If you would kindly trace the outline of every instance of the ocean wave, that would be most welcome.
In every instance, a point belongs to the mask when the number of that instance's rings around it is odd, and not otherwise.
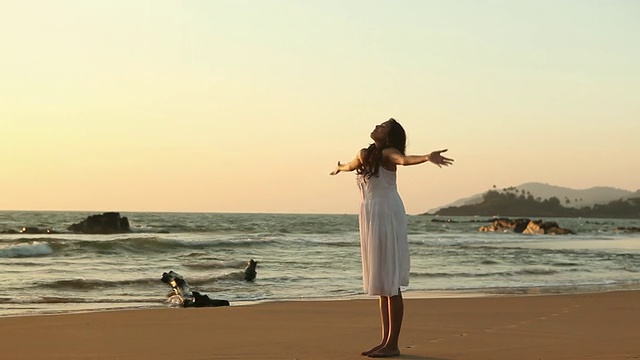
[[[197,270],[211,270],[233,268],[244,268],[247,264],[247,260],[241,261],[210,261],[205,263],[201,262],[190,262],[182,265],[186,268]],[[192,257],[199,254],[192,253],[187,255],[186,257]]]
[[[40,288],[44,288],[60,290],[91,290],[109,288],[128,286],[134,286],[147,285],[155,283],[161,283],[160,281],[161,275],[156,278],[143,278],[128,280],[112,280],[90,279],[63,279],[46,282],[40,282],[35,287]]]
[[[202,240],[188,240],[159,237],[130,237],[111,240],[99,240],[83,241],[73,245],[86,249],[104,252],[116,252],[121,251],[137,253],[162,252],[192,248],[203,249],[229,247],[241,247],[248,246],[250,243],[255,245],[258,243],[247,240],[224,240],[220,239]]]
[[[560,261],[558,262],[552,262],[551,265],[561,267],[567,267],[578,266],[581,265],[575,262],[563,261],[565,262]]]
[[[150,278],[141,278],[124,280],[120,279],[115,280],[93,279],[61,279],[45,282],[41,281],[34,285],[34,288],[43,288],[66,291],[83,291],[107,289],[111,288],[134,287],[162,286],[161,278],[161,274],[156,277]],[[206,285],[214,285],[217,281],[232,280],[243,281],[244,274],[244,270],[235,270],[227,273],[210,276],[190,277],[184,276],[190,287]]]
[[[515,274],[522,275],[551,275],[556,274],[559,272],[557,271],[552,269],[544,268],[527,268],[516,271]]]
[[[186,279],[190,286],[212,285],[217,281],[231,280],[238,281],[244,281],[244,271],[238,270],[223,274],[209,277]]]
[[[145,214],[146,222],[131,220],[135,232],[173,232],[186,233],[203,232],[222,235],[238,233],[247,234],[257,234],[264,233],[272,235],[285,234],[334,234],[346,232],[357,231],[357,215],[310,215],[298,214],[294,215],[282,214],[229,214],[219,213],[215,214],[179,213],[172,214]],[[130,219],[136,219],[135,214],[131,214]]]
[[[140,254],[159,253],[193,249],[206,251],[224,248],[252,248],[272,245],[281,241],[277,239],[243,237],[183,239],[159,236],[101,236],[92,235],[82,238],[73,237],[65,238],[58,237],[52,238],[18,238],[2,242],[10,245],[0,249],[0,257],[23,257],[48,255],[54,252],[58,252],[67,254],[80,253],[115,254],[122,253],[133,253]]]
[[[483,265],[493,265],[498,264],[501,262],[494,260],[482,260],[480,263]]]
[[[359,242],[351,241],[332,241],[330,242],[323,242],[322,244],[323,246],[334,247],[360,247],[360,243]],[[316,241],[314,241],[314,243],[319,243]]]
[[[103,303],[110,304],[144,303],[161,303],[166,302],[166,298],[159,297],[157,298],[129,298],[125,299],[117,298],[111,298],[99,299],[75,297],[53,296],[46,296],[42,297],[24,297],[18,298],[0,297],[0,304],[95,304],[99,304]]]
[[[512,274],[512,273],[508,271],[503,272],[477,272],[473,273],[459,272],[411,272],[409,276],[416,277],[444,278],[478,278],[482,277],[503,276],[508,276]]]
[[[34,242],[29,243],[24,243],[7,246],[9,247],[0,248],[0,258],[20,258],[39,257],[46,256],[52,254],[54,250],[52,248],[48,243]]]
[[[463,272],[411,272],[409,275],[419,277],[444,278],[472,278],[495,277],[506,277],[518,275],[551,275],[559,273],[556,270],[544,268],[524,268],[526,269],[514,270],[510,270],[490,272],[475,272],[471,273]]]

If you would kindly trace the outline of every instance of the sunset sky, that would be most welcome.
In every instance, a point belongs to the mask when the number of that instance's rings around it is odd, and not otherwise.
[[[357,213],[359,199],[353,173],[328,176],[338,160],[347,161],[370,143],[369,134],[375,125],[394,116],[408,131],[408,153],[421,154],[447,147],[456,165],[442,169],[430,164],[398,169],[399,189],[409,214],[417,214],[496,187],[503,188],[533,181],[580,189],[603,185],[634,191],[640,189],[640,1],[515,1],[385,1],[365,0],[145,1],[28,0],[0,2],[0,210],[177,211],[218,212]]]

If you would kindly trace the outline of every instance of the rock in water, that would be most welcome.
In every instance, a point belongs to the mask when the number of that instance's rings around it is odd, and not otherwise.
[[[244,280],[248,281],[252,281],[255,280],[257,274],[256,270],[257,262],[252,259],[250,259],[244,272]]]
[[[101,214],[88,216],[86,219],[78,223],[70,225],[67,229],[76,233],[95,234],[103,234],[126,233],[131,232],[130,225],[127,217],[121,217],[120,213],[116,212],[109,212]]]

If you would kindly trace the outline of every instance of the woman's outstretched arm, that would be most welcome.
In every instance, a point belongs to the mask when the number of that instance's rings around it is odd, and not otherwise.
[[[346,171],[348,172],[356,170],[362,163],[362,156],[364,149],[357,153],[355,158],[349,162],[344,164],[339,161],[338,162],[336,168],[329,174],[331,175],[335,175],[341,172]]]
[[[440,167],[452,165],[454,160],[443,156],[440,154],[448,150],[447,149],[434,151],[426,155],[405,155],[396,149],[394,148],[387,148],[383,150],[383,157],[393,164],[405,166],[421,164],[429,161]]]

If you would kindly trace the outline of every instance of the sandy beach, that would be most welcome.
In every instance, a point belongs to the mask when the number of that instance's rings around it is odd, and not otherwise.
[[[181,309],[177,308],[115,311],[0,318],[2,359],[289,359],[362,359],[360,352],[376,344],[379,339],[379,329],[376,299],[362,300],[314,301],[279,302],[219,308]],[[402,359],[446,360],[451,359],[640,359],[640,290],[591,294],[427,299],[405,299],[405,315],[401,343]]]

